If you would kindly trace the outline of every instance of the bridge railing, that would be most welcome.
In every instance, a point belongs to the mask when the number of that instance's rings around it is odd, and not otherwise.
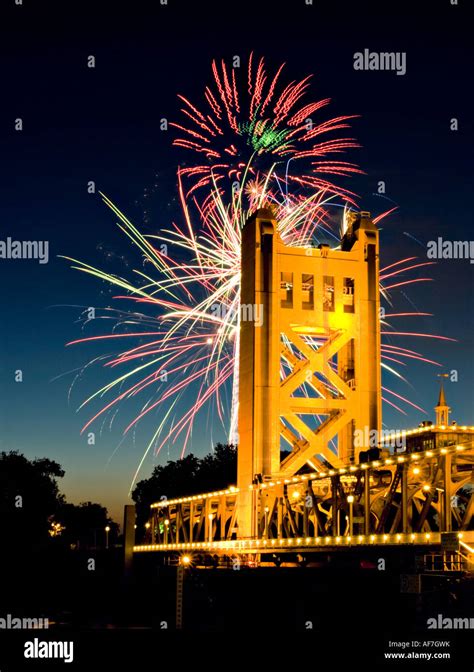
[[[218,544],[224,548],[226,543],[242,541],[251,543],[258,540],[262,546],[291,545],[291,540],[305,539],[318,540],[311,543],[342,543],[379,540],[384,543],[419,540],[439,539],[439,532],[471,530],[474,510],[474,492],[466,487],[473,481],[474,455],[472,447],[453,446],[440,449],[392,455],[386,458],[325,472],[302,474],[288,479],[275,476],[274,480],[252,485],[255,535],[245,540],[239,537],[238,518],[238,488],[232,486],[224,490],[156,502],[152,506],[145,546],[153,546],[156,550],[186,545],[201,545]]]

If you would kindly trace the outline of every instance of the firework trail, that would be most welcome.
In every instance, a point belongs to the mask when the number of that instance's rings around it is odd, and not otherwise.
[[[179,442],[184,456],[199,413],[212,407],[232,441],[237,428],[240,294],[241,232],[249,215],[261,206],[272,205],[284,244],[304,247],[329,238],[341,240],[334,232],[334,207],[350,208],[356,195],[332,182],[328,176],[346,177],[363,171],[353,164],[333,157],[358,145],[352,137],[334,137],[354,116],[338,116],[322,122],[314,120],[331,101],[303,102],[309,86],[309,78],[284,84],[282,78],[283,65],[270,77],[262,58],[257,62],[250,56],[243,87],[237,80],[236,69],[212,62],[213,85],[205,88],[203,101],[196,106],[180,95],[185,122],[171,124],[178,130],[174,143],[202,159],[197,165],[181,168],[177,175],[182,222],[152,236],[144,236],[105,195],[102,199],[118,218],[118,225],[143,258],[142,270],[134,269],[130,277],[120,277],[67,257],[81,271],[90,274],[123,291],[114,299],[134,304],[134,309],[108,310],[103,317],[116,316],[116,328],[107,334],[78,339],[72,343],[128,343],[118,353],[93,359],[115,373],[109,382],[84,401],[80,408],[101,400],[101,406],[83,428],[83,432],[95,422],[115,415],[123,402],[144,398],[139,411],[123,432],[134,431],[140,421],[151,414],[159,418],[133,478],[131,488],[148,453]],[[398,369],[413,360],[440,366],[417,351],[400,346],[399,337],[447,338],[435,335],[396,331],[391,322],[395,318],[427,315],[421,312],[401,313],[392,309],[382,318],[382,365],[387,372],[407,382]],[[409,274],[433,262],[418,262],[413,256],[381,268],[381,297],[389,307],[395,290],[430,278],[414,278]],[[385,386],[384,401],[404,414],[403,404],[424,410]],[[323,340],[308,337],[309,346],[316,349],[323,344]],[[374,220],[379,222],[390,210]]]
[[[124,291],[115,300],[133,302],[139,307],[135,310],[117,311],[118,324],[127,324],[127,330],[79,339],[73,343],[132,340],[135,344],[106,359],[105,367],[122,372],[85,400],[80,408],[105,397],[109,400],[88,420],[82,431],[109,413],[114,413],[122,402],[141,396],[145,399],[140,411],[126,427],[125,432],[132,430],[147,415],[159,412],[159,421],[141,459],[133,479],[132,486],[148,453],[154,448],[157,454],[166,445],[180,443],[182,457],[189,443],[197,415],[212,403],[219,418],[232,440],[237,428],[237,411],[236,394],[238,381],[241,232],[248,215],[237,194],[227,206],[218,188],[212,191],[212,207],[198,210],[199,227],[194,226],[179,172],[178,180],[183,222],[154,236],[144,236],[106,196],[103,200],[119,219],[118,225],[144,257],[144,270],[135,269],[131,280],[110,274],[71,258],[75,268],[99,278]],[[272,204],[279,227],[279,232],[286,245],[308,246],[324,224],[324,214],[332,202],[325,189],[306,199],[295,199],[289,208],[286,200],[281,203],[269,187],[248,184],[253,208]],[[426,313],[392,313],[385,314],[382,332],[386,341],[382,347],[383,367],[399,378],[406,380],[393,365],[404,366],[408,360],[416,360],[438,365],[417,351],[391,343],[393,337],[404,336],[443,338],[435,335],[393,331],[388,318]],[[390,302],[390,292],[399,286],[430,279],[426,278],[399,279],[410,272],[433,262],[417,262],[414,256],[381,269],[381,292],[384,299]],[[412,401],[384,387],[385,402],[404,413],[401,403],[424,411]],[[322,340],[308,337],[308,344],[316,349],[323,344]],[[167,252],[170,248],[177,252],[174,258]],[[229,404],[229,388],[233,392]]]
[[[228,67],[224,61],[212,63],[213,84],[205,88],[203,99],[196,105],[181,95],[183,122],[170,124],[178,131],[173,144],[191,151],[200,157],[201,163],[182,169],[183,176],[189,179],[191,184],[187,196],[202,188],[213,189],[216,185],[226,193],[230,183],[248,181],[249,176],[263,182],[271,171],[273,178],[286,195],[308,188],[313,192],[325,192],[351,203],[355,194],[327,180],[326,175],[348,176],[362,171],[354,164],[336,159],[334,155],[359,146],[352,137],[333,137],[334,133],[349,127],[348,121],[358,115],[334,117],[324,121],[317,120],[323,109],[330,103],[330,99],[322,99],[315,102],[302,102],[308,92],[310,78],[283,83],[283,63],[273,75],[268,74],[263,57],[257,63],[251,53],[247,68]],[[273,169],[276,163],[285,173],[279,177]]]

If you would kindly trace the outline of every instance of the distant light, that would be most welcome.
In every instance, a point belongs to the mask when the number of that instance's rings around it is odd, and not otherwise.
[[[184,555],[186,556],[182,556],[181,561],[182,564],[186,566],[190,564],[191,563],[191,559],[190,556]]]
[[[354,496],[352,495],[348,495],[347,498],[347,502],[349,503],[353,503],[354,501]]]
[[[206,343],[210,345],[211,344],[213,343],[213,339],[209,337],[209,338],[206,339]]]
[[[292,496],[294,499],[298,499],[300,497],[300,493],[298,491],[294,491],[292,494]]]
[[[423,490],[425,491],[429,491],[430,489],[430,485],[427,484],[423,486]]]
[[[111,528],[109,527],[111,526],[106,526],[105,529],[106,532],[109,532]]]
[[[420,469],[417,467],[416,466],[413,470],[414,475],[415,474],[419,474],[420,473]]]
[[[145,525],[145,528],[149,529],[150,528],[150,524],[148,521]]]

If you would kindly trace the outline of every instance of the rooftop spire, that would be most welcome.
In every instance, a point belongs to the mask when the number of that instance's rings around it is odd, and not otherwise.
[[[439,395],[438,402],[435,408],[436,416],[436,425],[443,425],[447,426],[449,422],[449,413],[451,409],[447,404],[444,390],[443,379],[448,378],[450,374],[439,374],[440,379],[441,377]]]

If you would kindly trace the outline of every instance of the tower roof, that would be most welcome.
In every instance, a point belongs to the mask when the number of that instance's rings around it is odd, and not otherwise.
[[[445,406],[447,405],[445,396],[443,383],[441,383],[440,388],[438,403],[437,405],[440,406]]]

